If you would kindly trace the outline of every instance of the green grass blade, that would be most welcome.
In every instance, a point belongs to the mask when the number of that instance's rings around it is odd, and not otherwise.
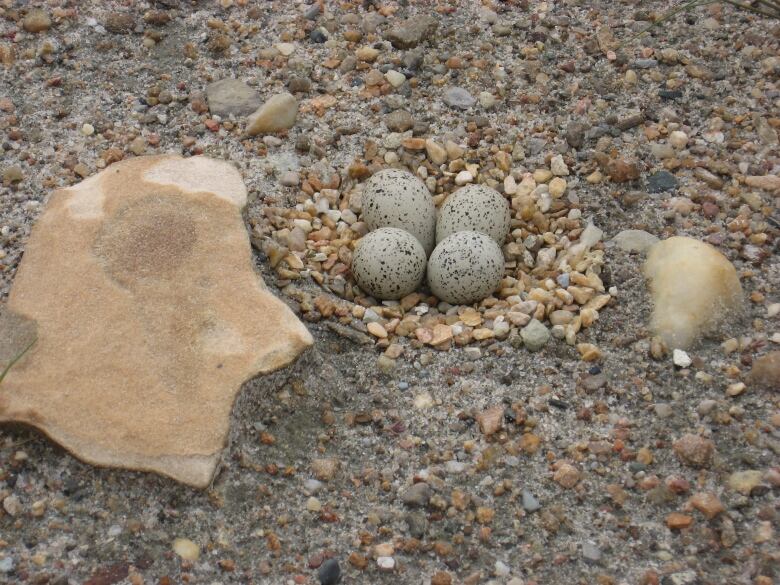
[[[37,341],[37,338],[35,338],[16,356],[9,362],[0,374],[0,384],[2,382],[12,367],[30,350]]]

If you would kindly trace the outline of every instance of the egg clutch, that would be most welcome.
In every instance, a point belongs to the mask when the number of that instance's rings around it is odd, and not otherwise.
[[[450,195],[437,213],[433,200],[425,184],[410,172],[394,169],[387,169],[375,173],[364,186],[362,217],[371,231],[358,242],[352,261],[352,272],[361,289],[381,300],[397,300],[417,290],[427,274],[427,283],[432,293],[442,301],[455,304],[470,304],[484,299],[498,288],[504,273],[504,257],[501,247],[510,229],[510,209],[507,200],[495,190],[483,185],[466,185]]]

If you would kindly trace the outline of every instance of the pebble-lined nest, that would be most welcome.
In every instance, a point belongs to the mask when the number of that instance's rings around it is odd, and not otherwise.
[[[365,160],[352,163],[343,184],[336,175],[326,184],[314,175],[305,180],[295,208],[266,207],[262,219],[253,221],[253,243],[266,254],[284,292],[299,303],[304,319],[312,322],[328,319],[367,335],[392,358],[402,351],[397,338],[408,338],[413,348],[427,345],[442,349],[495,339],[508,339],[516,348],[524,343],[531,349],[538,349],[549,336],[537,326],[522,336],[519,332],[535,319],[548,325],[552,336],[578,347],[584,360],[599,359],[599,350],[589,343],[577,343],[578,333],[598,321],[599,313],[614,297],[617,289],[606,287],[600,275],[605,260],[600,230],[583,219],[576,191],[580,178],[570,175],[569,164],[561,154],[549,154],[544,168],[527,169],[517,162],[525,158],[520,143],[470,150],[447,140],[443,145],[431,139],[415,138],[409,134],[391,133],[381,146],[370,142],[364,147]],[[424,288],[397,301],[379,301],[367,295],[356,285],[350,267],[356,244],[369,230],[361,218],[362,179],[387,166],[409,170],[425,182],[438,209],[450,194],[466,183],[483,183],[501,192],[511,202],[511,231],[504,244],[505,272],[498,291],[474,305],[452,305],[440,301]],[[302,279],[316,282],[326,294],[311,295],[298,285]]]

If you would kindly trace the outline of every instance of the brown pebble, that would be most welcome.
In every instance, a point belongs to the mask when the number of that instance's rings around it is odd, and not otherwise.
[[[614,182],[621,183],[638,179],[640,175],[638,167],[634,164],[621,159],[616,159],[608,162],[606,166],[606,171],[610,178]]]
[[[431,585],[452,585],[452,578],[450,574],[446,572],[440,571],[432,576],[430,581]]]
[[[323,481],[328,481],[334,477],[340,466],[340,463],[337,459],[331,458],[314,459],[311,464],[312,471],[316,479]]]
[[[689,503],[696,509],[709,519],[715,518],[719,514],[725,510],[725,508],[719,499],[716,494],[708,492],[699,492],[691,496]]]
[[[48,30],[51,26],[51,20],[48,14],[44,10],[38,9],[32,9],[27,14],[22,22],[22,26],[26,32],[37,33]]]
[[[773,390],[780,390],[780,351],[773,351],[755,360],[753,367],[747,377],[748,386]]]
[[[558,464],[553,476],[554,481],[566,489],[572,489],[580,480],[581,475],[577,468],[567,462],[563,462]]]
[[[490,408],[477,415],[476,419],[483,434],[489,436],[501,429],[503,425],[504,407],[499,405]]]
[[[688,515],[676,512],[674,512],[667,515],[665,522],[668,527],[673,530],[679,530],[687,527],[691,525],[693,521],[693,517]]]
[[[714,450],[714,446],[713,442],[697,435],[691,434],[685,434],[673,444],[673,449],[680,461],[692,467],[707,467],[711,462]]]

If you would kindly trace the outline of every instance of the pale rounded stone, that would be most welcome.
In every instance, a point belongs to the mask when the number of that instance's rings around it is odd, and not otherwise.
[[[297,116],[298,108],[298,104],[294,96],[285,92],[272,97],[255,111],[248,119],[247,134],[251,136],[263,133],[272,133],[291,128],[295,123]]]
[[[210,113],[224,117],[231,115],[242,116],[250,115],[260,107],[261,101],[259,94],[245,82],[232,78],[226,78],[207,85],[205,90]]]
[[[445,148],[431,139],[427,139],[425,145],[426,149],[426,153],[431,162],[438,165],[445,163],[447,160],[447,152]]]
[[[226,441],[233,402],[244,380],[285,366],[313,343],[310,334],[289,308],[266,289],[256,272],[240,209],[246,204],[246,189],[238,171],[228,163],[203,157],[154,156],[127,159],[74,186],[54,192],[31,235],[0,321],[0,363],[6,362],[34,339],[38,340],[7,374],[0,388],[0,421],[15,421],[36,427],[82,460],[94,464],[153,471],[198,487],[209,485]],[[68,299],[68,311],[62,311],[62,299]]]
[[[560,198],[565,192],[567,188],[567,181],[560,177],[554,177],[550,182],[548,186],[550,196],[554,199]]]
[[[385,73],[385,77],[392,87],[397,88],[401,86],[406,80],[406,77],[401,73],[395,70],[391,70]]]
[[[358,60],[367,62],[371,62],[375,61],[381,51],[372,47],[361,47],[356,50],[355,54]]]
[[[645,276],[649,279],[654,308],[651,327],[671,348],[685,349],[693,345],[704,335],[715,332],[731,319],[736,319],[742,309],[742,290],[738,275],[733,265],[717,249],[706,243],[688,237],[673,237],[655,244],[650,250],[644,268]]]
[[[461,186],[472,182],[474,178],[471,172],[467,170],[463,170],[458,173],[455,178],[455,185]]]
[[[688,142],[688,138],[687,134],[679,130],[675,130],[669,134],[669,143],[676,149],[682,149],[686,147]]]
[[[612,240],[623,251],[644,253],[659,241],[659,237],[642,230],[623,230],[614,236]]]
[[[283,43],[278,43],[275,47],[281,55],[285,56],[289,56],[294,52],[296,48],[294,44],[290,43],[282,42]]]
[[[197,561],[200,555],[200,550],[198,545],[189,539],[183,538],[178,538],[173,541],[172,547],[175,553],[182,559],[190,561]]]

